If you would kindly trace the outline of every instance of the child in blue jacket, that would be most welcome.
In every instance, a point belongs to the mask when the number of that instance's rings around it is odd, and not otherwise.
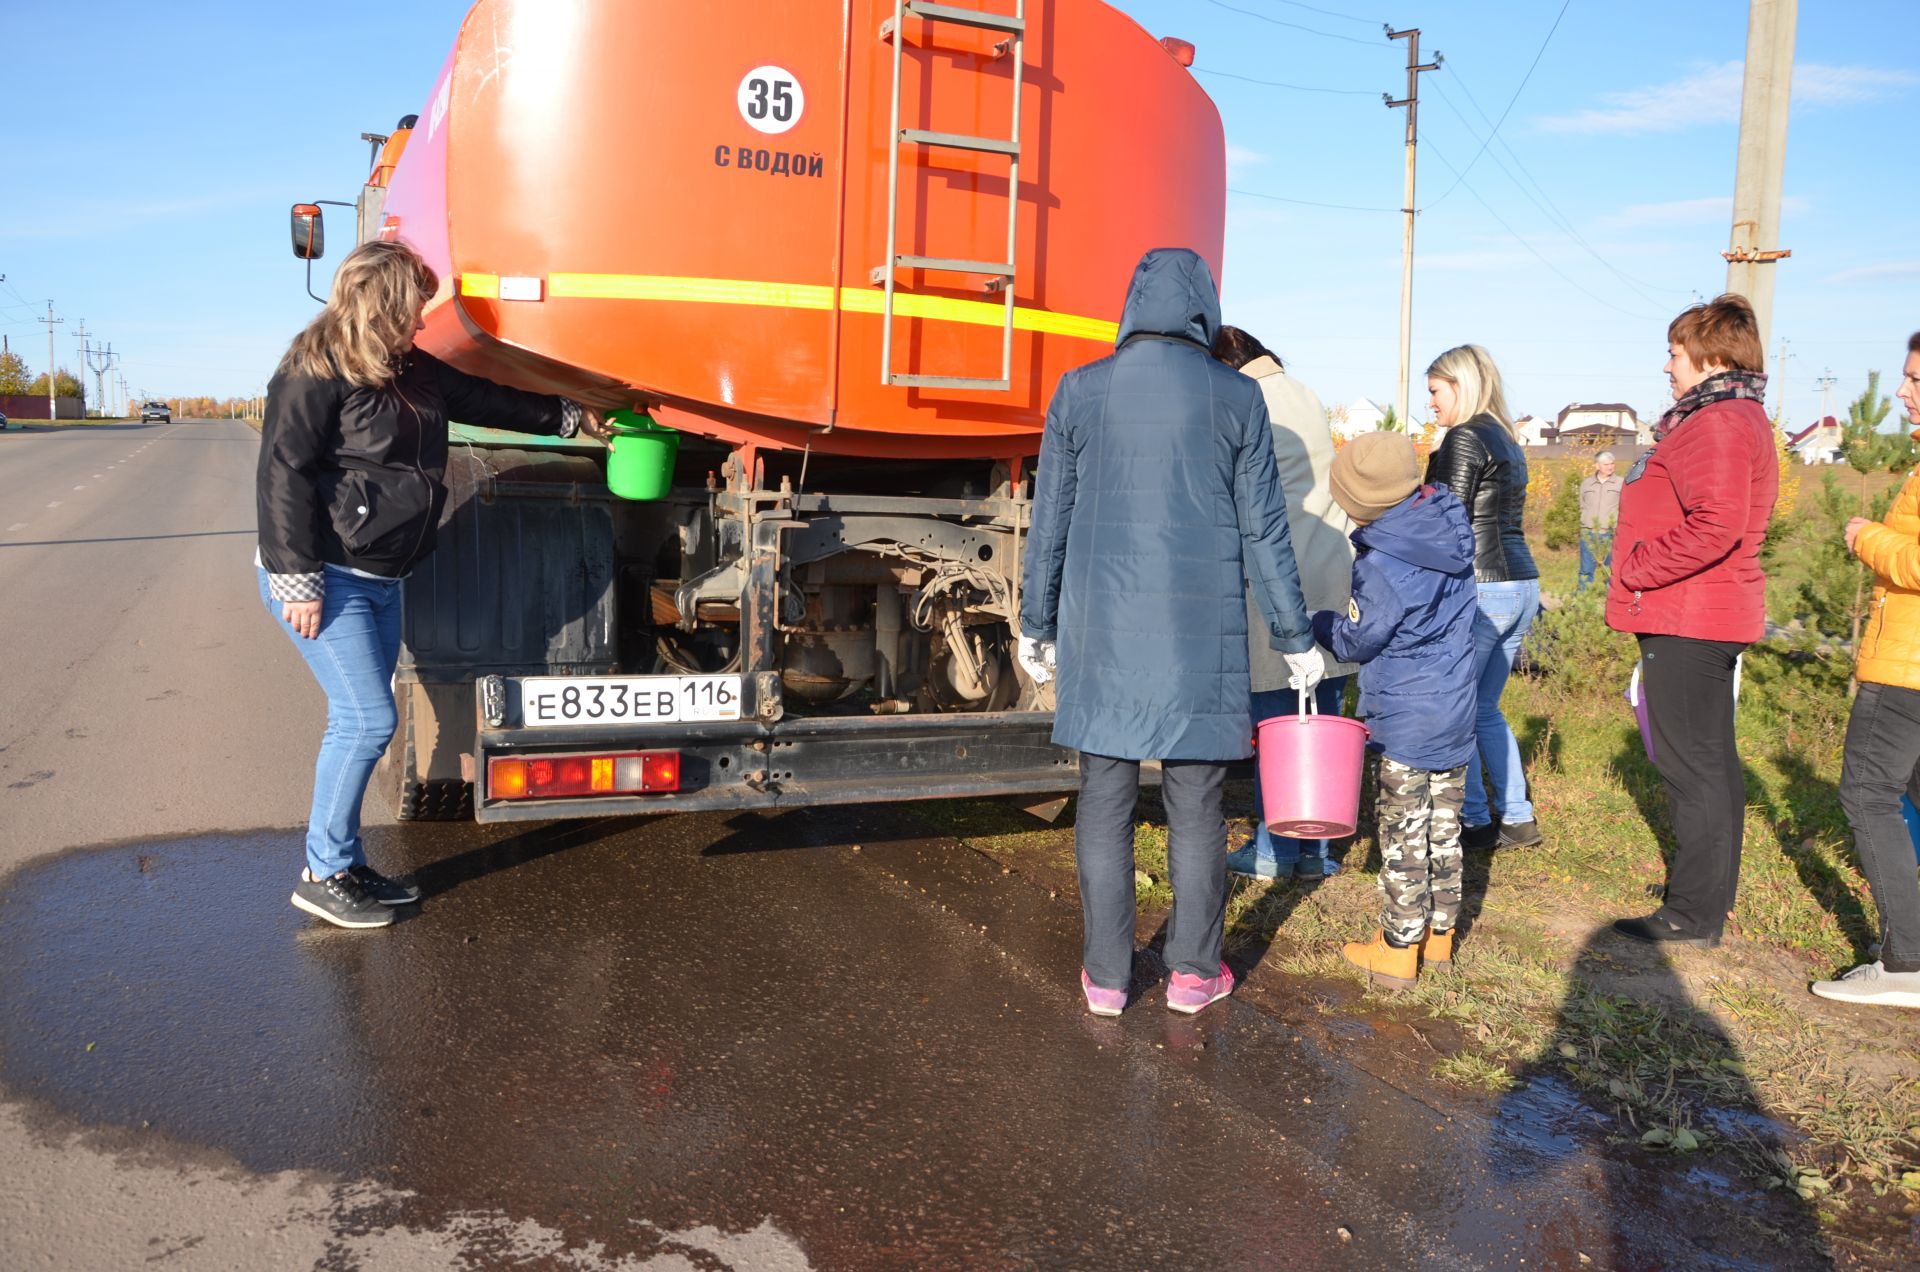
[[[1368,972],[1370,981],[1397,989],[1415,985],[1420,964],[1447,969],[1462,896],[1461,812],[1474,737],[1473,627],[1476,611],[1473,532],[1463,505],[1444,487],[1422,485],[1419,460],[1412,441],[1403,434],[1380,432],[1361,435],[1341,448],[1331,468],[1332,496],[1357,524],[1351,601],[1345,616],[1326,610],[1313,616],[1315,638],[1341,660],[1360,664],[1360,713],[1371,730],[1369,749],[1379,752],[1377,822],[1383,901],[1381,930],[1370,942],[1345,944],[1342,956]]]

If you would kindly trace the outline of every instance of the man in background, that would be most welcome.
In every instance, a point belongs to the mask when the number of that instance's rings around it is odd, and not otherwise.
[[[1582,481],[1579,492],[1581,554],[1577,590],[1583,590],[1592,582],[1597,563],[1610,560],[1612,538],[1617,520],[1623,480],[1615,475],[1616,461],[1612,452],[1601,452],[1595,459],[1594,473]]]

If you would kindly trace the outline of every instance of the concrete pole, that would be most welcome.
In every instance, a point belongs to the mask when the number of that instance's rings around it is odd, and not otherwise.
[[[1418,79],[1420,73],[1438,68],[1442,60],[1437,54],[1433,63],[1422,65],[1419,60],[1419,29],[1396,31],[1389,26],[1385,30],[1389,40],[1408,39],[1407,96],[1399,101],[1384,95],[1388,108],[1405,108],[1407,112],[1403,206],[1403,254],[1402,287],[1399,339],[1399,370],[1395,409],[1402,429],[1410,432],[1410,377],[1412,300],[1417,138]]]
[[[53,302],[50,298],[47,302],[47,317],[40,320],[48,326],[49,355],[47,372],[48,382],[48,393],[49,423],[53,422],[57,419],[55,358],[55,327],[64,323],[64,319],[56,319],[53,315]]]
[[[1746,297],[1755,308],[1762,348],[1769,342],[1776,262],[1786,255],[1778,247],[1781,202],[1798,0],[1751,0],[1734,200],[1726,290]]]

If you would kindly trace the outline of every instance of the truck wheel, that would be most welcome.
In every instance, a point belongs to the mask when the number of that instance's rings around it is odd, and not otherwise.
[[[401,685],[402,692],[396,694],[398,725],[381,764],[384,774],[383,784],[393,801],[396,819],[400,821],[445,821],[470,820],[473,814],[472,785],[459,779],[424,777],[415,743],[417,722],[414,695]]]

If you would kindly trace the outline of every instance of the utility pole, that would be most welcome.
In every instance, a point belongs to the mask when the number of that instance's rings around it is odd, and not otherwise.
[[[1823,368],[1823,375],[1815,382],[1821,391],[1821,401],[1820,418],[1818,422],[1822,423],[1831,416],[1831,391],[1836,379],[1829,368]]]
[[[84,379],[80,372],[84,371],[88,361],[86,339],[87,334],[83,318],[74,333],[77,345],[77,365],[76,378],[81,381],[83,398],[81,417],[85,418]]]
[[[1387,108],[1406,108],[1405,171],[1403,207],[1403,268],[1400,325],[1399,370],[1396,411],[1403,429],[1410,429],[1410,365],[1417,135],[1418,79],[1420,73],[1438,69],[1444,58],[1436,51],[1432,64],[1419,63],[1419,28],[1396,32],[1389,24],[1385,28],[1388,40],[1408,39],[1407,89],[1405,98],[1396,101],[1390,94],[1382,94]]]
[[[1755,309],[1763,349],[1769,337],[1776,263],[1792,253],[1778,247],[1780,214],[1798,0],[1750,0],[1749,20],[1730,248],[1722,254],[1729,263],[1726,290],[1746,297]]]
[[[55,327],[64,324],[65,319],[56,319],[53,315],[53,302],[50,298],[47,302],[47,318],[35,320],[45,323],[48,329],[49,357],[47,373],[48,383],[48,393],[49,423],[54,422],[57,418],[56,412]]]

